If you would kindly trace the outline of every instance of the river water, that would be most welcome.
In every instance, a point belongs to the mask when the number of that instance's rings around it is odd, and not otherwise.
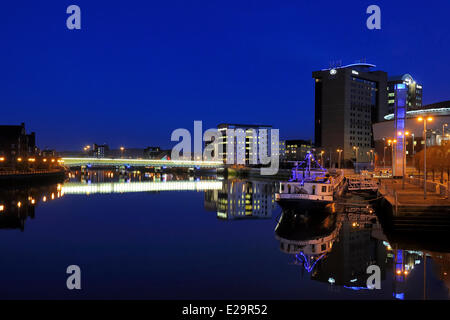
[[[321,212],[312,212],[301,208],[282,210],[274,200],[277,182],[228,179],[214,176],[202,177],[167,174],[134,173],[122,174],[111,171],[92,171],[87,174],[72,171],[68,182],[0,189],[0,299],[424,299],[449,299],[450,250],[445,250],[448,240],[436,244],[437,251],[428,245],[425,252],[421,251],[420,238],[415,246],[391,242],[378,218],[384,212],[375,212],[367,207],[351,209],[336,204]],[[75,264],[81,269],[81,290],[67,290],[67,268]],[[382,289],[372,290],[367,289],[367,268],[371,265],[379,266]]]

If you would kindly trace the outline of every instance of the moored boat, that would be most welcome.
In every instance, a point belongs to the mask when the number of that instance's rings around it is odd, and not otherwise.
[[[304,161],[297,164],[292,170],[292,177],[288,181],[280,182],[280,187],[279,191],[275,196],[276,201],[282,206],[294,206],[299,205],[304,206],[323,207],[331,203],[335,200],[335,196],[339,191],[344,179],[343,174],[338,174],[334,176],[330,175],[327,170],[321,167],[309,152]]]

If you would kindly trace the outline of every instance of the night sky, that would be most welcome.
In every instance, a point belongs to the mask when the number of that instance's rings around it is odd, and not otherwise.
[[[269,124],[280,129],[281,138],[313,138],[314,100],[314,82],[311,76],[312,71],[328,67],[330,61],[341,60],[346,65],[362,58],[393,75],[409,73],[424,87],[424,104],[450,99],[450,35],[449,31],[450,1],[436,1],[279,1],[218,1],[214,0],[124,1],[73,0],[69,1],[2,1],[0,9],[0,124],[19,124],[25,121],[28,131],[36,131],[38,146],[67,150],[76,150],[89,143],[106,143],[111,146],[142,147],[153,145],[171,148],[170,135],[175,128],[187,128],[193,132],[193,120],[204,120],[204,130],[223,122]],[[380,5],[382,12],[382,29],[374,31],[366,29],[366,8],[372,4]],[[82,30],[66,29],[66,8],[72,4],[80,5],[82,14]]]

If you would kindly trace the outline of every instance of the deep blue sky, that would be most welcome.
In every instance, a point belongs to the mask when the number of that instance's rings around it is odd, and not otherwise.
[[[193,120],[204,120],[204,127],[213,127],[222,122],[271,124],[280,128],[281,138],[313,138],[314,86],[311,72],[328,66],[330,61],[342,60],[344,64],[363,58],[392,75],[410,72],[424,87],[424,103],[430,103],[450,99],[450,40],[448,20],[450,5],[449,0],[433,1],[256,1],[177,0],[169,1],[103,1],[91,0],[25,1],[15,0],[2,3],[0,14],[0,124],[11,124],[25,122],[29,130],[37,131],[38,145],[62,149],[76,149],[88,143],[107,143],[114,148],[120,145],[132,147],[151,145],[172,146],[170,135],[174,129],[183,127],[193,130]],[[372,4],[380,5],[382,12],[382,31],[371,31],[366,28],[366,8]],[[82,30],[72,31],[66,28],[66,8],[71,4],[80,5],[82,12]]]

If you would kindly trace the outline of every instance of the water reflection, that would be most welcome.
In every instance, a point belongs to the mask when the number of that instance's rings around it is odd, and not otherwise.
[[[327,283],[331,290],[367,290],[367,279],[371,275],[367,273],[367,266],[376,265],[380,267],[382,282],[387,279],[387,274],[392,275],[392,284],[390,288],[394,299],[404,299],[407,288],[407,280],[419,265],[425,263],[426,257],[430,257],[433,261],[434,274],[449,288],[448,270],[450,265],[450,253],[435,253],[404,249],[397,243],[390,243],[384,232],[377,216],[371,208],[367,207],[358,208],[341,206],[334,215],[333,211],[306,211],[300,208],[284,209],[275,229],[275,237],[279,242],[281,251],[292,256],[292,263],[301,266],[301,274],[303,278],[307,273],[312,280]],[[423,273],[417,276],[424,278],[424,288],[423,297],[427,299],[427,280],[426,266],[422,266]]]
[[[220,189],[205,192],[204,208],[208,211],[216,212],[219,219],[231,220],[235,219],[266,218],[271,218],[274,210],[277,208],[275,201],[275,196],[276,184],[272,182],[261,181],[235,180],[226,180]]]
[[[35,207],[40,203],[44,203],[48,201],[56,200],[64,195],[61,184],[49,184],[51,185],[35,186],[24,188],[18,188],[0,189],[0,229],[19,229],[24,232],[26,218],[35,219]]]
[[[184,175],[165,174],[155,173],[148,173],[137,171],[130,172],[124,171],[95,171],[83,172],[77,171],[69,175],[69,181],[64,184],[63,188],[64,194],[102,194],[123,193],[146,192],[179,191],[194,191],[217,190],[221,189],[223,182],[214,177],[196,177]]]
[[[102,194],[98,199],[76,196],[71,199],[89,202],[88,206],[110,199],[105,195],[114,193],[157,192],[167,192],[167,194],[151,198],[152,204],[161,198],[160,209],[173,199],[178,199],[175,191],[189,191],[204,192],[203,205],[205,211],[213,212],[221,220],[261,219],[261,223],[218,223],[215,218],[200,215],[201,219],[191,226],[219,231],[223,228],[243,228],[253,237],[263,239],[265,254],[279,266],[286,263],[278,258],[280,249],[286,259],[298,269],[299,278],[289,278],[290,282],[311,280],[328,288],[328,292],[343,291],[363,293],[368,291],[366,281],[369,276],[366,272],[369,265],[379,265],[381,272],[382,290],[394,299],[442,297],[436,294],[436,283],[449,288],[450,249],[446,238],[449,230],[441,230],[441,235],[433,231],[435,241],[417,234],[415,227],[408,217],[408,232],[400,233],[386,222],[384,212],[375,206],[347,206],[335,203],[322,210],[292,206],[281,208],[276,204],[274,195],[278,186],[275,182],[235,179],[225,179],[214,176],[193,177],[188,175],[109,171],[90,171],[86,172],[71,172],[66,183],[0,190],[0,229],[13,229],[24,230],[26,220],[35,218],[37,205],[45,209],[45,203],[72,195]],[[118,211],[97,210],[93,216],[99,215],[111,220],[113,225]],[[203,204],[198,194],[190,209],[198,210]],[[152,208],[148,206],[142,218],[154,219]],[[170,213],[184,210],[187,205],[183,202]],[[151,243],[158,240],[156,232],[146,238]],[[274,237],[279,244],[279,249],[274,248],[273,229],[275,223]],[[420,223],[420,231],[426,229],[426,224]],[[183,219],[200,219],[186,215]],[[73,202],[67,200],[69,211]],[[170,227],[184,229],[184,225]],[[63,224],[65,215],[59,215]],[[222,250],[214,247],[213,252]],[[229,241],[225,236],[223,241]]]

